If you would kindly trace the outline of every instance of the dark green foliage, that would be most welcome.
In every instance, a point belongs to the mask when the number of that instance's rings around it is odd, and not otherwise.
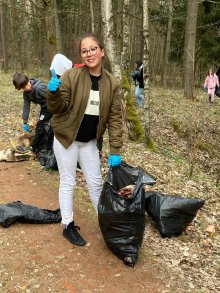
[[[200,11],[198,27],[198,48],[200,45],[200,56],[202,55],[204,60],[209,64],[213,64],[220,65],[220,38],[219,34],[220,18],[220,7],[219,3],[215,2],[204,1],[200,7]]]

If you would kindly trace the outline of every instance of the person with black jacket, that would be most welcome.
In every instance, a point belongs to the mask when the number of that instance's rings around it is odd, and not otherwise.
[[[131,74],[131,76],[135,82],[135,96],[137,100],[138,104],[138,105],[141,109],[143,106],[144,95],[143,94],[144,87],[143,72],[143,64],[141,60],[137,60],[135,63],[136,65],[135,72],[134,70]]]
[[[31,102],[40,105],[41,109],[40,110],[39,120],[38,120],[36,128],[36,132],[32,142],[32,147],[34,152],[40,139],[39,134],[39,130],[41,126],[45,121],[49,121],[52,116],[52,114],[48,111],[46,101],[46,91],[47,85],[40,80],[33,78],[29,79],[25,74],[16,72],[13,76],[13,83],[16,89],[19,90],[23,90],[23,111],[22,115],[23,121],[23,129],[25,132],[29,132],[30,130],[28,123],[29,115],[30,114]]]

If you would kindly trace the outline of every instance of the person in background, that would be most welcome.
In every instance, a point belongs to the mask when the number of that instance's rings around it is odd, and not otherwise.
[[[208,74],[205,80],[204,85],[204,90],[208,89],[208,99],[210,103],[212,103],[214,102],[215,92],[216,86],[219,86],[219,81],[217,75],[211,70],[213,69],[209,69],[208,72]]]
[[[144,87],[143,74],[143,64],[141,60],[137,60],[135,63],[135,72],[134,70],[131,74],[131,76],[135,82],[135,96],[137,100],[138,104],[138,105],[141,109],[143,106],[144,95],[143,94]]]
[[[103,68],[103,60],[105,53],[103,46],[96,36],[91,33],[82,37],[79,43],[79,50],[84,66],[67,70],[63,74],[59,80],[53,68],[52,70],[52,77],[48,83],[47,102],[49,111],[53,113],[52,124],[54,135],[54,151],[58,165],[60,177],[59,192],[59,201],[61,212],[63,228],[63,236],[70,242],[76,245],[81,246],[85,245],[86,241],[78,232],[80,228],[74,224],[73,199],[72,193],[76,184],[76,176],[77,160],[79,162],[87,183],[89,194],[94,207],[97,213],[98,203],[102,188],[102,180],[100,168],[100,159],[97,146],[97,142],[103,135],[107,127],[109,137],[110,153],[107,164],[111,167],[115,167],[121,164],[120,148],[122,147],[122,115],[119,83],[115,77]]]
[[[46,101],[46,91],[47,85],[40,80],[33,78],[29,79],[27,75],[18,72],[13,75],[13,83],[16,89],[19,90],[23,90],[23,111],[22,115],[23,121],[23,130],[26,132],[30,132],[30,127],[29,129],[28,121],[30,113],[31,103],[37,104],[40,105],[40,113],[36,128],[37,129],[46,121],[50,120],[52,116],[52,114],[48,111]],[[38,142],[39,142],[39,138],[36,130],[36,133],[32,141],[31,145],[34,151]]]

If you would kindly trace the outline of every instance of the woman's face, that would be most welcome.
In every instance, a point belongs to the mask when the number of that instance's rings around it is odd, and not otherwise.
[[[102,59],[104,56],[104,49],[101,49],[98,44],[94,39],[90,37],[85,37],[81,42],[81,46],[80,51],[81,57],[85,65],[89,68],[89,72],[92,74],[96,75],[100,75],[101,73]]]
[[[210,68],[209,73],[210,74],[212,74],[212,70]]]

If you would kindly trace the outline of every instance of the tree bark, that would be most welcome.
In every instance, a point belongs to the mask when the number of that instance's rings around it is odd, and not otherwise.
[[[8,69],[8,65],[7,52],[5,36],[5,31],[4,12],[4,5],[1,0],[0,3],[0,26],[1,34],[0,32],[1,37],[2,49],[2,67],[4,71],[7,71]]]
[[[110,0],[101,0],[102,17],[103,25],[104,43],[111,67],[112,72],[115,76],[116,78],[121,79],[120,60],[120,56],[116,51],[116,43],[115,39],[114,26],[112,8],[112,1]]]
[[[168,70],[169,64],[170,46],[171,34],[172,30],[172,26],[173,8],[173,0],[169,0],[168,5],[168,22],[167,29],[166,42],[165,51],[164,64],[162,76],[162,80],[163,86],[167,86]]]
[[[122,57],[121,59],[122,61],[123,70],[128,76],[130,68],[129,51],[130,44],[129,39],[129,16],[130,0],[124,0],[123,15],[123,44]]]
[[[150,141],[150,107],[149,86],[149,19],[148,4],[148,0],[143,0],[143,34],[144,42],[143,59],[143,63],[144,83],[144,109],[143,118],[144,116],[145,140],[146,144],[148,145]]]
[[[196,30],[198,13],[199,5],[199,1],[193,0],[188,0],[187,5],[187,11],[186,24],[185,33],[184,54],[184,68],[183,75],[184,73],[183,79],[184,93],[184,97],[193,99],[194,85],[194,73],[195,55],[196,51],[195,47],[196,43]]]
[[[56,48],[57,52],[58,52],[62,53],[63,51],[62,36],[60,24],[59,19],[57,4],[57,0],[52,0],[54,1],[53,6],[54,4],[54,12],[55,28],[56,44]]]

